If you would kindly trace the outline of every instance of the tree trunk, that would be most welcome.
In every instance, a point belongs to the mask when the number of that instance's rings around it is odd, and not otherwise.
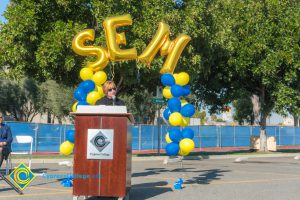
[[[294,121],[294,126],[298,126],[299,128],[299,116],[295,115],[293,115]]]
[[[262,152],[266,152],[268,151],[267,144],[267,140],[266,125],[266,120],[268,115],[267,115],[264,113],[262,113],[260,127],[260,150],[258,151]]]

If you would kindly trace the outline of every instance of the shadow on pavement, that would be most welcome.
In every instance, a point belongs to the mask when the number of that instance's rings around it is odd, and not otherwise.
[[[184,180],[184,184],[209,184],[211,181],[216,180],[220,180],[220,176],[224,176],[223,175],[222,173],[226,172],[230,172],[230,170],[210,169],[212,170],[208,170],[194,171],[197,172],[204,172],[198,175],[200,176],[189,178],[191,179]]]

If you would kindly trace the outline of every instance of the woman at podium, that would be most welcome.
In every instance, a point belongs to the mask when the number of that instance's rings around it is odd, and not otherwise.
[[[103,85],[103,91],[105,95],[105,96],[96,102],[96,105],[112,105],[121,106],[125,106],[125,103],[120,99],[116,97],[117,90],[116,85],[113,81],[106,81]]]

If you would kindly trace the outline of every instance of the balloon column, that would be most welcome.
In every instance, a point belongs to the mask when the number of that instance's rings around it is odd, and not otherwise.
[[[73,130],[68,130],[66,133],[66,141],[61,144],[60,147],[60,153],[64,155],[68,155],[72,153],[73,151],[74,144],[75,138],[75,131]]]
[[[161,80],[162,84],[166,87],[163,90],[163,95],[168,101],[168,107],[164,110],[163,117],[170,122],[171,127],[166,135],[166,142],[168,143],[166,147],[166,151],[167,155],[172,156],[180,155],[185,156],[189,154],[193,150],[195,145],[193,140],[194,134],[193,130],[186,127],[189,123],[189,118],[193,116],[195,112],[195,107],[184,100],[179,99],[182,97],[188,96],[191,91],[190,87],[188,84],[189,80],[189,76],[186,72],[182,72],[178,74],[173,74],[167,73],[162,75]],[[182,131],[179,127],[183,127]]]

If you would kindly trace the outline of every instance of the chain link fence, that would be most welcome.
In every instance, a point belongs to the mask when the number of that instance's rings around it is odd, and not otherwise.
[[[259,136],[260,132],[260,127],[254,126],[187,126],[193,130],[195,135],[194,140],[196,148],[214,148],[237,147],[250,147],[250,136]],[[28,135],[33,137],[33,152],[59,152],[59,147],[61,143],[65,141],[66,133],[69,130],[74,129],[74,125],[60,125],[32,123],[8,122],[7,123],[11,128],[14,138],[18,135]],[[160,126],[148,125],[136,125],[131,126],[132,134],[132,150],[154,150],[164,149],[166,145],[165,136],[170,127],[164,125]],[[276,138],[277,146],[300,146],[300,127],[267,126],[267,132],[268,136],[275,136]],[[13,142],[12,147],[13,151],[23,151],[28,148],[27,144],[17,144]]]

